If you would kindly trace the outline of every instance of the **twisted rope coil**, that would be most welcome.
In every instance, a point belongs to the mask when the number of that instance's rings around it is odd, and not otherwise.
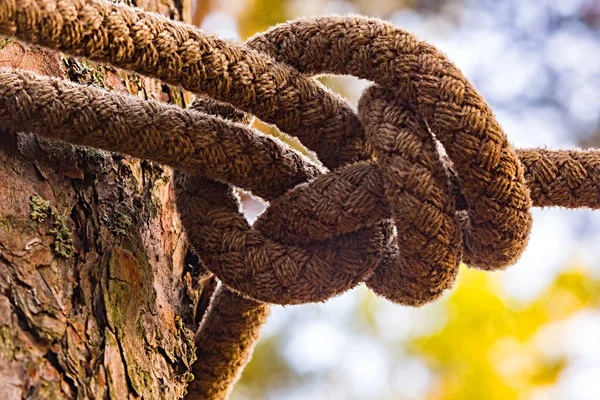
[[[224,398],[249,356],[259,328],[269,311],[265,303],[293,304],[324,300],[363,282],[380,295],[398,303],[416,305],[435,299],[453,283],[460,260],[481,268],[496,269],[512,264],[524,249],[531,224],[530,205],[600,208],[600,155],[598,151],[554,151],[539,149],[513,150],[487,104],[455,66],[431,46],[382,21],[360,17],[327,17],[299,20],[276,27],[251,39],[245,46],[228,43],[194,28],[139,10],[98,0],[0,0],[0,33],[145,74],[225,102],[275,124],[314,150],[330,173],[275,140],[241,124],[244,116],[228,105],[199,97],[188,110],[15,71],[0,72],[0,125],[150,159],[176,167],[177,204],[186,230],[206,267],[227,286],[218,293],[198,333],[199,360],[189,392],[196,398]],[[349,74],[376,82],[362,95],[357,116],[344,101],[309,77],[321,73]],[[248,190],[272,202],[269,208],[252,227],[241,214],[231,184]],[[443,145],[448,157],[439,155],[438,141]]]

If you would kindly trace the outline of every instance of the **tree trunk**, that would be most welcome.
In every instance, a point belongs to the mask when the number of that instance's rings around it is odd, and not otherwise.
[[[194,260],[187,252],[188,246],[176,211],[170,170],[153,163],[93,149],[72,146],[24,133],[0,131],[0,394],[3,399],[129,399],[173,399],[182,397],[191,378],[190,367],[195,357],[192,341],[194,325],[194,306],[200,300]],[[0,37],[0,66],[20,68],[149,98],[155,98],[184,106],[191,99],[188,94],[155,81],[37,48],[30,48]],[[191,15],[191,0],[134,0],[132,4],[188,22]]]

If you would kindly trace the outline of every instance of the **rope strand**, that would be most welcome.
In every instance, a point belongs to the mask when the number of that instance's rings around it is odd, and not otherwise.
[[[331,169],[341,165],[341,159],[352,161],[367,158],[364,133],[356,116],[347,103],[317,82],[306,77],[291,68],[247,47],[223,40],[196,28],[153,13],[103,0],[1,0],[0,5],[0,34],[13,36],[32,44],[37,44],[75,56],[80,56],[159,79],[198,94],[205,94],[215,99],[229,103],[262,119],[297,137],[307,146],[315,149],[324,165]]]
[[[258,302],[239,295],[222,284],[212,298],[209,310],[199,325],[195,341],[197,360],[203,361],[194,363],[192,370],[194,377],[188,388],[187,400],[212,399],[218,400],[227,398],[233,386],[240,376],[242,371],[251,358],[253,349],[259,337],[261,328],[268,316],[270,307],[267,303]],[[174,178],[177,202],[180,209],[193,209],[196,203],[202,205],[205,197],[217,198],[219,204],[229,204],[237,209],[241,208],[239,198],[234,194],[234,186],[175,170]],[[228,121],[248,124],[250,119],[248,115],[235,109],[228,104],[219,102],[209,98],[197,97],[191,105],[190,109],[218,116]],[[287,181],[279,180],[280,186],[293,185],[293,178]],[[194,185],[187,185],[188,180],[193,181]],[[192,205],[181,204],[187,201]],[[190,219],[196,219],[191,214]],[[207,214],[213,210],[206,210]]]
[[[165,164],[218,180],[230,182],[268,200],[277,198],[288,189],[317,175],[320,168],[276,138],[268,136],[246,126],[193,110],[183,110],[176,106],[119,94],[88,86],[83,86],[57,79],[41,77],[33,73],[0,69],[0,125],[14,130],[27,131],[73,143],[119,152]],[[287,187],[281,187],[281,182],[289,182]]]
[[[192,370],[194,378],[188,387],[187,400],[219,400],[226,399],[245,366],[249,362],[255,345],[258,340],[261,328],[264,324],[269,314],[269,304],[256,302],[242,297],[222,285],[213,296],[208,312],[201,324],[195,339],[197,360],[193,365]]]

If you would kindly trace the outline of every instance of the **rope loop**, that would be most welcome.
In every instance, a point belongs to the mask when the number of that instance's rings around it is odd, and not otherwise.
[[[241,206],[232,185],[215,181],[201,176],[176,172],[175,178],[176,201],[183,223],[192,243],[208,269],[231,288],[247,297],[264,302],[279,304],[293,304],[322,301],[339,294],[357,285],[370,275],[381,258],[384,245],[392,234],[389,223],[376,221],[322,240],[316,240],[305,243],[292,243],[279,240],[276,230],[263,229],[249,224],[241,210]],[[243,113],[236,114],[227,111],[229,105],[201,98],[195,100],[190,108],[236,121],[243,120]],[[322,169],[319,178],[306,186],[313,188],[315,183],[345,184],[332,174],[323,174]],[[359,168],[353,168],[350,178],[359,184],[364,176]],[[279,181],[283,188],[295,188],[287,193],[292,193],[304,185],[296,186],[293,181]],[[305,215],[296,217],[310,223],[310,216]],[[352,166],[369,167],[367,163],[352,164]],[[288,197],[284,195],[272,202],[276,203]]]
[[[268,303],[290,304],[323,301],[363,282],[379,294],[402,304],[419,305],[434,299],[453,283],[460,260],[475,268],[498,269],[514,263],[524,249],[531,226],[530,205],[600,208],[600,155],[598,151],[513,150],[488,105],[458,69],[432,46],[381,20],[355,16],[300,19],[277,26],[250,39],[245,45],[228,42],[195,28],[142,10],[101,0],[5,0],[0,3],[0,33],[160,79],[216,100],[198,99],[191,111],[18,71],[0,70],[0,126],[29,131],[74,143],[94,146],[168,164],[177,169],[177,201],[186,231],[208,269],[233,290],[249,298]],[[311,78],[319,74],[351,75],[374,82],[363,94],[356,114],[348,103]],[[252,114],[294,136],[317,154],[324,166],[317,165],[277,140],[264,135],[243,124],[244,113]],[[232,185],[249,190],[271,203],[252,227],[242,215]]]
[[[248,45],[307,75],[326,73],[354,75],[377,83],[364,92],[359,104],[359,117],[374,156],[368,161],[349,164],[298,187],[274,201],[252,228],[243,224],[244,235],[229,227],[220,229],[221,236],[203,235],[200,227],[186,226],[203,253],[210,253],[207,243],[213,238],[222,243],[234,242],[239,245],[208,258],[209,269],[237,291],[258,300],[284,304],[325,300],[363,281],[378,294],[401,304],[419,305],[435,299],[452,284],[462,257],[471,265],[487,269],[503,268],[515,261],[524,249],[531,224],[529,191],[526,186],[522,166],[487,104],[455,66],[434,48],[417,40],[410,34],[378,20],[361,17],[320,17],[283,24],[251,39]],[[466,201],[466,210],[457,210],[451,179],[454,173],[458,176],[459,191]],[[244,219],[231,201],[230,219]],[[439,140],[451,162],[443,163],[438,146]],[[385,220],[392,217],[396,235]],[[380,222],[379,229],[371,229]]]

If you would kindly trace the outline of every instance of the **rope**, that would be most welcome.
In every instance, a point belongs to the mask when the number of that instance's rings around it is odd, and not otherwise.
[[[29,131],[77,144],[90,146],[128,154],[144,159],[148,159],[180,169],[194,172],[213,179],[230,182],[239,187],[249,190],[266,199],[276,199],[288,189],[315,176],[320,168],[275,138],[264,135],[254,129],[194,110],[183,110],[176,106],[105,91],[93,87],[77,85],[67,81],[43,78],[33,73],[0,69],[0,119],[2,124],[14,130]],[[288,182],[289,187],[282,187],[280,182]],[[265,175],[256,174],[261,170]]]
[[[1,0],[0,5],[0,34],[14,36],[26,42],[39,45],[157,78],[195,93],[203,93],[213,98],[230,103],[242,110],[247,111],[297,137],[309,148],[321,148],[320,161],[329,168],[339,167],[341,158],[354,161],[369,156],[364,153],[365,137],[356,116],[347,104],[315,81],[309,79],[286,65],[274,62],[271,58],[245,47],[218,38],[193,27],[161,16],[124,5],[101,0]]]
[[[259,337],[261,327],[267,320],[270,305],[240,296],[225,286],[221,286],[215,293],[205,318],[201,321],[195,341],[197,347],[196,352],[197,359],[203,361],[194,363],[192,371],[195,378],[188,387],[188,399],[213,399],[226,398],[251,357],[253,349]],[[190,202],[207,197],[216,198],[239,209],[240,205],[233,186],[192,174],[175,171],[175,185],[177,192],[178,207],[188,208],[180,203],[187,197],[182,192],[192,196]],[[233,122],[249,123],[248,115],[238,111],[229,105],[203,97],[197,97],[189,108],[212,114]],[[193,184],[185,184],[188,179],[193,180]]]
[[[363,282],[378,294],[400,304],[418,305],[434,300],[453,284],[461,259],[471,266],[497,270],[515,262],[525,247],[531,224],[530,205],[600,208],[600,150],[513,149],[486,102],[456,67],[435,48],[382,21],[360,17],[324,17],[291,21],[252,38],[245,46],[224,41],[192,27],[139,10],[98,0],[0,0],[0,33],[151,76],[226,103],[199,96],[189,110],[17,71],[0,71],[0,127],[23,130],[67,141],[124,153],[174,166],[177,205],[187,233],[204,264],[226,285],[217,292],[197,335],[198,357],[188,399],[224,399],[247,361],[268,312],[267,303],[290,304],[323,301]],[[346,102],[309,77],[319,73],[350,74],[376,83],[362,94],[356,115]],[[238,110],[246,111],[300,138],[332,172],[314,164],[280,142],[244,125],[246,115]],[[268,210],[251,227],[242,214],[232,186],[242,187],[270,201]]]
[[[207,315],[202,322],[195,340],[198,344],[196,353],[198,362],[194,363],[192,372],[195,377],[188,387],[187,399],[222,399],[227,397],[234,384],[239,378],[244,367],[250,360],[254,346],[258,340],[261,327],[265,323],[269,313],[269,306],[264,303],[259,303],[242,297],[222,286],[215,293],[210,305]]]

